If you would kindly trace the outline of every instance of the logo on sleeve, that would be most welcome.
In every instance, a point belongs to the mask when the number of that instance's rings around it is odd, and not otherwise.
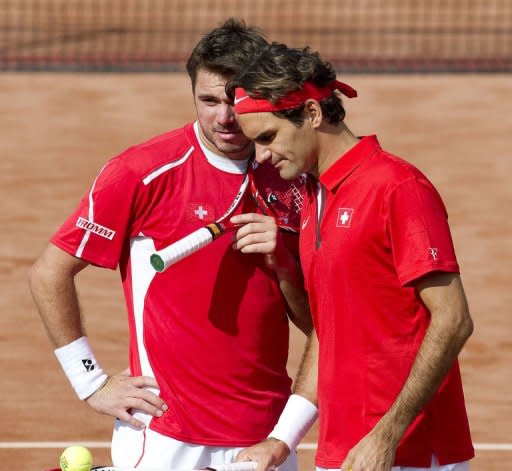
[[[353,208],[338,208],[338,212],[336,224],[337,227],[349,228],[351,226],[352,218],[354,210]]]
[[[438,260],[438,248],[430,247],[429,250],[430,255],[433,260]]]
[[[79,217],[76,223],[76,226],[85,230],[91,232],[107,239],[112,240],[115,235],[115,231],[112,230],[96,223],[88,220],[82,217]]]

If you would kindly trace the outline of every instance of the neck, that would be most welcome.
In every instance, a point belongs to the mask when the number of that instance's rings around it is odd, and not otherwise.
[[[335,126],[326,125],[326,129],[319,135],[319,148],[317,166],[315,176],[318,177],[322,174],[348,151],[357,144],[359,140],[343,122]]]

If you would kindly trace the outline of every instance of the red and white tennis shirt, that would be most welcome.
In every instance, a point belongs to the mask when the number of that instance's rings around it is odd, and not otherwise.
[[[390,407],[403,386],[429,323],[430,314],[410,283],[431,272],[458,272],[446,211],[439,195],[430,182],[412,165],[382,150],[374,135],[361,140],[320,176],[323,207],[318,225],[317,185],[310,186],[302,212],[300,243],[301,260],[320,346],[318,393],[319,397],[319,440],[316,464],[321,467],[338,468],[351,448],[372,429]],[[456,362],[437,392],[406,432],[396,454],[395,466],[429,467],[434,453],[441,464],[460,462],[470,459],[473,453],[458,364]]]
[[[288,325],[285,304],[273,273],[266,267],[262,256],[241,254],[231,248],[232,238],[228,235],[172,266],[164,273],[156,274],[150,264],[150,254],[223,215],[238,192],[244,172],[239,163],[212,154],[201,148],[194,125],[190,124],[182,128],[159,136],[143,144],[132,147],[109,161],[101,171],[75,212],[52,238],[53,243],[67,252],[96,265],[113,269],[119,264],[128,311],[130,334],[130,366],[133,374],[154,376],[158,381],[161,396],[170,408],[161,418],[152,418],[150,429],[179,440],[213,446],[246,446],[265,438],[271,430],[288,398],[291,382],[286,370],[288,347]]]

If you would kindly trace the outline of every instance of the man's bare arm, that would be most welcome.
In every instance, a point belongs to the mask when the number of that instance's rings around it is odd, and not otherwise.
[[[75,276],[88,266],[87,262],[74,257],[52,245],[49,245],[31,268],[29,275],[29,285],[35,302],[49,338],[54,348],[62,347],[84,335],[84,331],[81,319],[77,291],[75,285]]]
[[[431,314],[431,321],[405,384],[389,411],[385,414],[372,431],[351,450],[341,467],[342,470],[388,471],[392,467],[396,450],[400,440],[408,427],[437,389],[452,366],[462,347],[473,331],[473,327],[460,277],[456,274],[441,273],[431,275],[417,282],[415,286],[419,295]]]
[[[72,343],[84,338],[85,332],[82,322],[77,291],[75,284],[75,276],[89,265],[88,263],[72,256],[52,245],[48,246],[31,269],[29,275],[29,285],[41,318],[53,347],[57,349],[65,349]],[[137,427],[142,427],[143,423],[135,419],[130,412],[131,409],[138,409],[152,415],[161,415],[167,408],[163,400],[153,393],[144,388],[149,387],[158,387],[154,378],[146,377],[131,377],[127,370],[117,375],[110,376],[102,386],[85,399],[90,406],[98,412],[122,419]]]

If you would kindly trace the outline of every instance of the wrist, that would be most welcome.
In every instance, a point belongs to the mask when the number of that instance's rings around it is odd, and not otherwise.
[[[291,451],[295,450],[298,445],[317,418],[318,414],[318,410],[315,405],[300,395],[292,394],[289,398],[283,410],[277,423],[267,438],[279,440],[285,444]]]
[[[88,341],[87,337],[83,336],[62,347],[57,348],[54,352],[62,368],[78,397],[82,400],[86,399],[97,391],[106,383],[108,376],[97,362]]]
[[[389,411],[387,415],[386,413],[374,427],[373,433],[379,436],[388,443],[392,444],[393,446],[397,446],[401,439],[407,428],[407,425],[402,423],[396,418],[392,417]]]

